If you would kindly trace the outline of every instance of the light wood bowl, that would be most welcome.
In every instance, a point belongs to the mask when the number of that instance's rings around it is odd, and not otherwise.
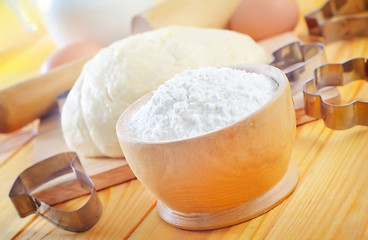
[[[127,132],[126,127],[127,119],[152,97],[152,93],[144,96],[129,107],[121,116],[117,124],[117,135],[128,164],[140,182],[158,198],[157,208],[160,215],[165,221],[179,228],[194,230],[214,229],[231,225],[253,218],[271,209],[287,197],[294,189],[298,181],[298,168],[294,161],[290,160],[295,138],[296,126],[295,114],[290,87],[287,78],[280,69],[267,65],[252,65],[231,66],[237,69],[253,72],[262,73],[274,79],[279,85],[277,94],[272,100],[256,112],[240,121],[225,128],[200,136],[182,140],[156,142],[144,141],[133,137]]]

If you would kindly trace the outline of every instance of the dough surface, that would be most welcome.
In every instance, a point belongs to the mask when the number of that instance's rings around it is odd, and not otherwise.
[[[100,156],[117,157],[122,157],[123,155],[116,136],[115,129],[116,122],[123,111],[132,103],[145,94],[155,89],[161,84],[175,75],[189,69],[212,66],[217,67],[236,64],[249,63],[267,63],[267,56],[264,50],[252,39],[246,35],[224,29],[209,29],[190,27],[172,26],[131,36],[122,40],[118,41],[103,49],[92,59],[86,63],[78,79],[69,94],[62,110],[61,123],[64,137],[69,148],[81,155],[96,157]]]

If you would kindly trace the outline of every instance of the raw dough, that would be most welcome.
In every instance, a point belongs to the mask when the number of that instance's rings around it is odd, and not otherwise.
[[[80,76],[73,87],[67,98],[62,111],[61,121],[64,137],[69,148],[81,155],[88,156],[99,156],[122,157],[123,155],[116,136],[115,129],[116,122],[123,111],[133,102],[148,92],[156,88],[176,74],[188,69],[196,69],[201,67],[218,66],[247,63],[267,63],[267,56],[264,50],[246,35],[228,30],[172,26],[157,30],[134,35],[114,43],[108,47],[101,50],[93,59],[86,63]]]

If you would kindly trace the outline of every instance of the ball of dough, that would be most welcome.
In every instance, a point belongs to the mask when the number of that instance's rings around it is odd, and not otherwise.
[[[123,111],[133,102],[175,75],[188,69],[213,66],[222,66],[246,63],[267,63],[267,56],[264,50],[252,39],[246,35],[228,30],[172,26],[156,30],[134,35],[114,43],[103,49],[92,59],[86,63],[80,75],[68,96],[62,110],[61,121],[64,137],[69,148],[81,155],[95,157],[99,156],[122,157],[123,155],[116,136],[115,130],[116,122]]]

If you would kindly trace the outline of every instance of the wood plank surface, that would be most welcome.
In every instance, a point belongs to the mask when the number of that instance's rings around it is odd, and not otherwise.
[[[321,119],[298,127],[293,157],[299,166],[300,174],[300,182],[292,195],[280,205],[263,215],[249,221],[231,227],[209,231],[188,231],[174,228],[160,219],[154,206],[156,199],[136,179],[98,192],[104,208],[101,218],[95,227],[84,233],[72,233],[59,229],[42,218],[35,215],[20,219],[7,195],[13,182],[20,172],[32,164],[35,144],[34,139],[13,150],[11,154],[0,154],[0,239],[368,239],[368,126],[358,126],[342,131],[331,130],[325,127]],[[336,42],[326,45],[327,58],[331,62],[341,62],[353,57],[368,57],[368,38],[357,38]],[[339,89],[344,103],[355,99],[368,100],[368,84],[364,82],[357,82]],[[321,5],[323,0],[298,0],[302,15]],[[83,204],[87,197],[81,197],[56,206],[63,209],[72,209]],[[306,36],[305,25],[302,19],[294,31],[301,39]]]
[[[60,239],[123,239],[130,234],[152,209],[155,205],[155,198],[148,192],[144,188],[136,179],[125,184],[119,185],[99,192],[98,194],[103,206],[103,212],[99,221],[93,228],[86,232],[82,233],[74,233],[65,231],[57,228],[40,217],[36,217],[27,227],[27,228],[20,232],[16,239],[41,239],[45,238]],[[86,197],[81,197],[81,198],[70,201],[61,205],[55,206],[66,210],[74,210],[76,205],[86,201]]]
[[[195,232],[175,229],[162,221],[159,217],[156,210],[152,211],[132,235],[131,239],[232,239],[236,238],[251,239],[364,239],[368,232],[368,218],[367,214],[368,206],[368,191],[367,187],[368,173],[368,151],[366,147],[368,143],[368,127],[355,126],[351,131],[336,131],[325,128],[320,120],[299,127],[297,131],[297,142],[294,151],[293,158],[299,165],[301,177],[300,182],[295,191],[287,200],[266,214],[251,221],[228,228],[203,232]],[[311,136],[319,136],[318,140]]]
[[[13,153],[10,157],[0,158],[0,206],[1,211],[0,218],[0,239],[11,239],[16,235],[34,219],[34,216],[29,216],[24,219],[20,219],[8,196],[9,191],[13,183],[16,178],[26,167],[31,166],[32,162],[33,146],[33,141],[32,141],[19,148]]]
[[[79,157],[86,172],[90,177],[94,183],[96,190],[101,190],[136,178],[124,158],[91,158],[80,156]],[[38,130],[38,134],[35,140],[33,163],[35,163],[60,153],[70,151],[66,145],[61,129],[59,112],[55,111],[41,121]],[[84,192],[72,191],[68,191],[69,189],[73,189],[73,182],[63,182],[60,184],[36,194],[41,199],[51,205],[59,203],[84,195]],[[59,194],[49,194],[56,191]]]

